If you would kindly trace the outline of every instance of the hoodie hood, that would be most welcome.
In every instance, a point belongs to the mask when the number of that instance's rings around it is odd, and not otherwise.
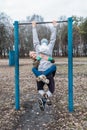
[[[41,40],[41,45],[45,43],[47,46],[48,44],[48,40],[44,38]]]

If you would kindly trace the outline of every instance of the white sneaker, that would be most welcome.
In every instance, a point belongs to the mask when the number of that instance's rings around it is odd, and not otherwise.
[[[49,96],[47,97],[52,97],[52,94],[49,90],[45,93]]]
[[[42,97],[45,93],[44,90],[39,90],[38,92]]]
[[[36,78],[36,79],[39,83],[39,81],[43,81],[44,83],[49,84],[49,80],[47,79],[45,75],[41,75]]]

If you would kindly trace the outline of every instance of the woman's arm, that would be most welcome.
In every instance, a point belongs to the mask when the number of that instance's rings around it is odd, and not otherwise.
[[[36,27],[36,22],[34,20],[32,23],[32,27],[33,39],[33,43],[35,51],[38,52],[38,48],[40,45],[40,44],[37,32]]]

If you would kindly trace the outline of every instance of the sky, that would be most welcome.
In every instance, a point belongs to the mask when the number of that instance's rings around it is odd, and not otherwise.
[[[46,21],[59,20],[57,19],[61,16],[71,17],[73,15],[85,17],[87,17],[87,0],[0,0],[0,12],[4,12],[5,13],[9,16],[14,20],[26,20],[27,15],[28,16],[32,16],[33,14],[37,14],[43,17],[45,22]]]

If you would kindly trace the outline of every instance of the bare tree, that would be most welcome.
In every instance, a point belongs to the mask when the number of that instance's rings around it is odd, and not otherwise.
[[[3,54],[5,58],[6,53],[8,53],[8,51],[10,48],[11,46],[12,48],[13,40],[13,27],[12,26],[10,17],[5,14],[6,13],[1,13],[0,16],[0,56],[2,57]]]

